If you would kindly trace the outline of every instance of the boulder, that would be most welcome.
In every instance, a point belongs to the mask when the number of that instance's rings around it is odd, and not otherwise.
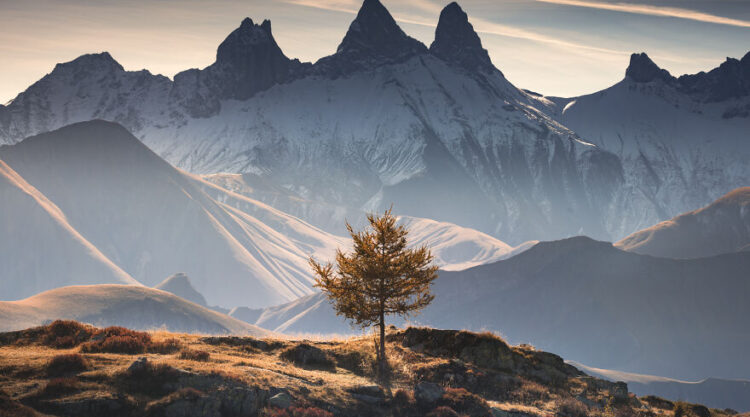
[[[434,383],[428,382],[419,382],[415,387],[414,392],[415,398],[419,403],[424,404],[433,404],[439,400],[445,392],[444,388]]]

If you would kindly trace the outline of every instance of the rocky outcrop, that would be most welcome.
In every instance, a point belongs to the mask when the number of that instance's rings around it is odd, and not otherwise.
[[[427,48],[420,42],[406,35],[379,0],[365,0],[355,19],[351,24],[346,35],[338,47],[334,55],[319,60],[315,65],[315,72],[320,73],[333,77],[343,76],[359,70],[370,70],[383,65],[402,62],[416,55],[428,52]]]
[[[631,55],[629,67],[626,70],[626,76],[634,81],[642,83],[649,82],[658,79],[666,82],[670,82],[674,81],[674,77],[671,76],[669,72],[659,67],[650,59],[646,53],[635,53]]]
[[[435,34],[435,39],[429,49],[432,54],[448,62],[453,63],[470,71],[491,71],[495,70],[488,53],[483,47],[480,39],[469,20],[467,15],[457,3],[453,2],[444,8],[441,13]]]

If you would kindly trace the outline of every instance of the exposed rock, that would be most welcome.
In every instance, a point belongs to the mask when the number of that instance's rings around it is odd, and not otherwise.
[[[635,54],[635,53],[631,55],[629,66],[626,71],[626,76],[637,82],[643,83],[652,81],[657,79],[668,82],[675,80],[669,73],[669,72],[659,67],[650,59],[646,53]]]
[[[333,77],[345,75],[357,70],[372,69],[385,64],[401,62],[415,55],[427,52],[427,48],[420,42],[406,35],[379,0],[365,0],[356,18],[351,24],[345,37],[337,49],[336,54],[322,59],[315,64],[317,71]]]
[[[280,392],[269,399],[269,404],[273,406],[278,408],[285,409],[289,408],[292,404],[292,397],[288,393],[284,392]]]
[[[141,357],[136,360],[128,367],[127,372],[129,374],[140,374],[148,370],[149,364],[147,357]]]
[[[478,70],[491,71],[495,69],[486,50],[482,46],[481,41],[468,19],[467,15],[455,1],[446,6],[441,13],[435,36],[435,40],[430,47],[430,52],[445,61],[454,63],[471,71]]]
[[[415,399],[420,403],[429,405],[437,402],[441,398],[445,391],[444,388],[434,383],[428,382],[420,382],[415,386],[414,393]]]

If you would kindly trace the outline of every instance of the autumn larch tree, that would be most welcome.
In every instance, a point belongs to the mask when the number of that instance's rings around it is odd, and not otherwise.
[[[408,229],[403,225],[398,225],[391,208],[381,216],[371,214],[366,217],[370,225],[361,231],[355,231],[347,221],[346,226],[353,240],[353,250],[348,254],[339,249],[336,254],[336,264],[320,264],[311,258],[310,263],[316,276],[316,284],[330,299],[337,314],[352,321],[362,329],[375,325],[379,326],[379,341],[378,356],[380,377],[384,377],[387,366],[385,339],[386,316],[395,315],[406,317],[426,307],[434,298],[430,291],[430,285],[437,277],[437,267],[432,265],[433,256],[426,246],[411,248],[407,246]]]

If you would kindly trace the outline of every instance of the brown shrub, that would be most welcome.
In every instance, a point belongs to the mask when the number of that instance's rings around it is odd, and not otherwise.
[[[176,382],[179,377],[179,371],[172,367],[166,364],[155,364],[144,359],[137,366],[133,365],[121,374],[121,378],[128,388],[134,391],[149,395],[153,397],[162,396],[170,392],[168,384]]]
[[[588,407],[580,401],[573,398],[569,397],[556,401],[555,406],[555,411],[558,416],[567,417],[587,417],[589,413]]]
[[[329,412],[316,407],[290,407],[289,409],[267,408],[263,414],[266,417],[333,417],[333,414]]]
[[[200,350],[194,350],[186,349],[181,351],[180,355],[180,359],[187,360],[206,362],[210,359],[210,353],[206,351]]]
[[[445,406],[441,406],[436,408],[430,412],[425,416],[429,417],[461,417],[456,411],[449,407]]]
[[[165,354],[170,354],[178,351],[182,349],[182,345],[178,340],[174,338],[170,338],[162,341],[156,342],[152,342],[148,345],[147,350],[152,353]]]
[[[670,410],[674,409],[674,403],[668,400],[657,396],[652,395],[648,395],[641,398],[642,401],[646,403],[650,406],[654,408],[662,409],[666,410]]]
[[[117,326],[112,326],[98,331],[92,336],[92,340],[82,345],[80,349],[84,352],[97,353],[144,354],[152,343],[150,335],[148,333],[136,331]]]
[[[413,415],[416,408],[416,401],[412,392],[402,389],[398,389],[394,394],[391,401],[393,412],[394,417],[399,417]]]
[[[66,354],[54,356],[47,364],[47,374],[51,376],[58,376],[82,372],[90,368],[90,362],[80,354],[75,353],[73,354]]]
[[[335,369],[335,364],[325,351],[306,343],[300,343],[281,352],[280,358],[288,362],[294,363],[295,365],[300,366],[323,369]]]
[[[549,392],[545,387],[535,382],[523,380],[518,388],[512,391],[509,395],[509,397],[512,401],[524,404],[533,404],[541,401],[545,401],[549,399]]]
[[[48,381],[42,391],[42,394],[48,396],[59,396],[72,393],[78,391],[80,387],[78,381],[74,378],[68,377],[63,378],[54,378]]]
[[[688,413],[688,407],[686,403],[682,402],[676,402],[675,404],[674,402],[673,413],[674,417],[683,417],[687,415]]]
[[[465,413],[474,416],[492,416],[491,410],[487,402],[482,398],[462,388],[446,388],[444,394],[438,401],[438,405],[442,406],[446,406],[458,412]]]
[[[88,327],[78,322],[70,320],[57,320],[43,327],[43,334],[41,342],[43,344],[58,349],[72,348],[89,339],[91,335],[91,329]]]

